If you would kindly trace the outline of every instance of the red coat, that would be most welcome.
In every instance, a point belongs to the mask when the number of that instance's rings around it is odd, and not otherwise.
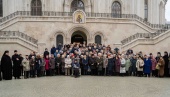
[[[49,65],[50,67],[49,63],[49,59],[45,59],[45,70],[49,70]]]

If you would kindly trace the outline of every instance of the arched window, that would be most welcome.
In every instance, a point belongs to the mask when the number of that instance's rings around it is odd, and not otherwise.
[[[63,36],[61,35],[57,35],[56,40],[56,46],[60,45],[59,44],[63,45]]]
[[[3,0],[0,0],[0,17],[3,17]]]
[[[147,21],[148,21],[148,0],[145,0],[144,5],[145,10],[144,8],[145,14],[144,18],[145,17],[144,19]]]
[[[112,9],[112,17],[113,17],[117,18],[115,17],[120,18],[121,16],[121,5],[118,1],[114,1],[116,2],[113,2],[112,7],[111,11]]]
[[[100,35],[96,35],[95,38],[95,43],[100,44],[102,44],[101,36]]]
[[[85,10],[83,1],[79,0],[73,0],[71,4],[71,12],[73,12],[79,9],[81,10]]]
[[[31,5],[31,15],[36,16],[41,16],[42,14],[42,5],[41,0],[32,0]]]

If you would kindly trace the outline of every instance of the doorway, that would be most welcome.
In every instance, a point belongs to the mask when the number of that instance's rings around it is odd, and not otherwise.
[[[84,40],[87,44],[87,37],[85,33],[81,31],[77,31],[73,33],[71,37],[71,43],[79,43],[83,44]]]

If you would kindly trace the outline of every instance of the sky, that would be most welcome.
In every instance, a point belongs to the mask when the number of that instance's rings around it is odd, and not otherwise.
[[[170,21],[170,0],[168,0],[167,4],[166,5],[166,17],[167,21]]]

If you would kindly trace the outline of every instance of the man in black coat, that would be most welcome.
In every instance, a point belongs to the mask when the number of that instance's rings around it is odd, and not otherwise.
[[[1,73],[1,61],[0,64],[0,82],[2,80]]]
[[[163,58],[165,62],[164,73],[165,77],[169,77],[169,70],[168,66],[169,62],[168,52],[165,51],[164,54]]]
[[[12,64],[11,59],[9,55],[9,51],[5,51],[2,57],[1,62],[1,69],[4,81],[5,80],[12,80]]]
[[[13,67],[13,75],[15,78],[16,79],[22,79],[20,78],[21,74],[21,66],[20,68],[21,64],[20,57],[17,52],[17,50],[15,50],[14,53],[13,57],[12,55]]]

